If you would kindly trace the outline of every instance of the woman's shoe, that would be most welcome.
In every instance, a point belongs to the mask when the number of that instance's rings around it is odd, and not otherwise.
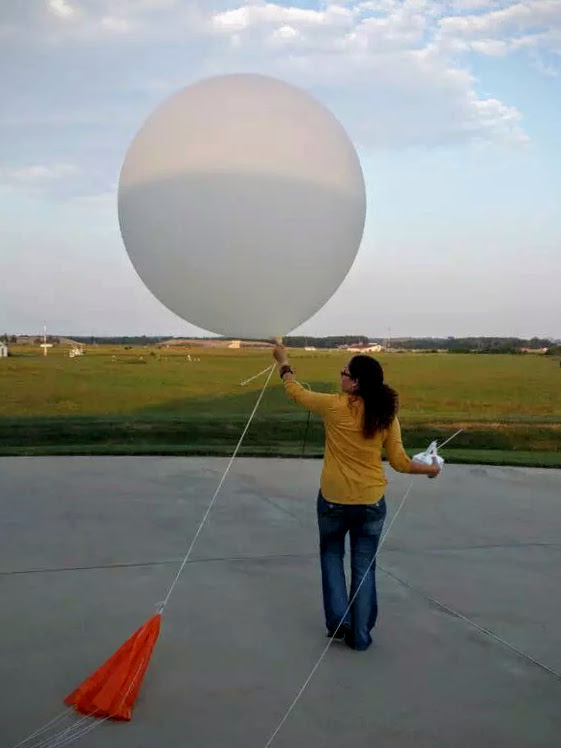
[[[361,646],[357,646],[355,643],[354,637],[350,628],[345,632],[345,636],[344,640],[346,645],[350,648],[355,651],[366,651],[371,646],[371,642],[365,645]]]
[[[328,629],[326,636],[336,641],[345,642],[348,634],[350,634],[350,625],[347,623],[342,623],[335,629]]]

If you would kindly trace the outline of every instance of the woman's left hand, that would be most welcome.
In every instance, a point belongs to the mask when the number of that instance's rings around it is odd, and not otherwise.
[[[279,365],[283,365],[288,363],[288,359],[285,347],[279,344],[276,344],[273,349],[273,356]]]

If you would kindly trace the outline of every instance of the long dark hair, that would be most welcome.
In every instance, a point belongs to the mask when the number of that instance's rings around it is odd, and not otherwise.
[[[398,393],[384,383],[384,375],[382,367],[378,361],[370,356],[364,355],[356,355],[350,361],[348,367],[351,378],[357,382],[357,387],[353,394],[361,397],[364,403],[364,411],[362,429],[364,438],[371,438],[379,431],[389,428],[398,411]]]

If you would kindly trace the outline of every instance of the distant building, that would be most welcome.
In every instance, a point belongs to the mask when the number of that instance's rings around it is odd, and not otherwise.
[[[0,342],[0,357],[7,357],[8,355],[8,348],[5,342]]]
[[[233,349],[240,349],[241,347],[241,340],[233,340],[229,343],[228,348]]]
[[[383,351],[384,347],[379,344],[355,344],[357,345],[346,346],[345,349],[350,352],[361,353],[379,353]]]

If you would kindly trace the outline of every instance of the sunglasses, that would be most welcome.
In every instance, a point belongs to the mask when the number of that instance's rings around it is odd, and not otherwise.
[[[343,370],[340,372],[341,376],[345,377],[352,378],[352,377],[349,371],[345,370]]]

